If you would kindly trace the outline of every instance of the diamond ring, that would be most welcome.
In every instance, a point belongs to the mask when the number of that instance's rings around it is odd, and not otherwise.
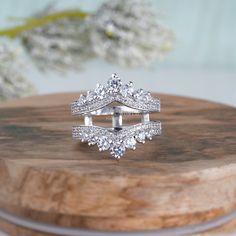
[[[80,95],[79,99],[71,104],[72,115],[84,116],[84,125],[73,126],[72,131],[72,137],[77,140],[81,140],[83,142],[88,142],[88,145],[97,145],[100,151],[108,150],[114,158],[120,159],[124,154],[127,149],[135,150],[137,142],[144,143],[146,139],[152,140],[152,136],[161,135],[161,121],[150,121],[149,113],[154,112],[160,112],[160,99],[152,97],[150,93],[145,91],[142,89],[134,90],[132,81],[124,85],[121,80],[116,74],[113,74],[105,86],[98,84],[95,89],[87,92],[87,95]],[[93,125],[93,116],[105,116],[112,115],[112,127],[110,128],[97,126]],[[123,115],[128,115],[130,114],[141,114],[141,122],[137,124],[129,126],[122,126]]]

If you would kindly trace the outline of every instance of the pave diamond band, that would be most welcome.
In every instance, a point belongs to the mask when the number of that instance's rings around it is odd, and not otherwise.
[[[114,102],[119,102],[123,104],[128,107],[142,111],[155,112],[160,112],[160,102],[159,98],[155,98],[151,97],[150,93],[145,91],[142,89],[134,90],[132,81],[123,85],[119,77],[114,73],[108,81],[107,85],[105,86],[98,84],[94,91],[87,91],[87,96],[83,95],[80,96],[80,99],[72,103],[71,108],[73,115],[80,115],[88,113],[96,110],[106,106]]]
[[[96,95],[94,98],[94,101],[90,100],[85,101],[84,95],[81,96],[79,100],[72,103],[72,114],[75,115],[79,115],[88,113],[103,107],[115,101],[119,102],[129,107],[140,110],[140,111],[144,111],[148,110],[150,112],[159,112],[160,110],[160,103],[159,99],[155,99],[150,97],[150,99],[146,99],[148,103],[145,103],[145,100],[133,99],[136,97],[123,97],[119,94],[115,94],[111,95],[107,94],[102,100],[96,99]]]
[[[147,139],[151,140],[153,136],[161,135],[161,125],[160,121],[150,121],[149,114],[151,112],[160,112],[160,99],[152,97],[150,93],[145,91],[142,89],[134,90],[133,83],[123,84],[119,77],[115,74],[113,74],[105,86],[98,84],[95,90],[88,91],[87,95],[81,95],[79,99],[71,104],[72,115],[80,115],[84,116],[84,125],[74,126],[72,129],[72,135],[73,139],[80,140],[83,142],[88,142],[89,145],[97,145],[100,151],[109,150],[112,156],[118,159],[125,154],[126,149],[131,149],[136,150],[136,143],[145,143],[146,138]],[[100,116],[103,115],[112,115],[112,127],[109,128],[94,126],[92,118],[94,116]],[[141,114],[141,123],[129,126],[122,126],[122,116],[129,114]],[[117,103],[123,104],[119,106]]]
[[[89,145],[97,145],[100,151],[110,150],[111,154],[118,158],[123,155],[126,149],[131,149],[135,150],[137,142],[141,143],[145,143],[146,139],[152,140],[153,136],[161,134],[161,122],[147,122],[149,123],[142,124],[142,123],[126,127],[124,127],[120,130],[114,131],[114,128],[109,128],[93,126],[74,126],[72,130],[72,135],[74,139],[82,140],[80,141],[84,142],[88,142]],[[120,148],[124,151],[119,156],[114,150],[114,148]]]

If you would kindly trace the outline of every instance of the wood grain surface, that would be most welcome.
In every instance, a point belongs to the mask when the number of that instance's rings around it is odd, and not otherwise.
[[[0,204],[1,208],[18,215],[27,217],[44,222],[67,226],[101,230],[137,230],[156,229],[186,225],[203,222],[223,215],[236,209],[236,109],[224,105],[198,100],[174,96],[160,95],[162,103],[162,113],[150,115],[152,119],[162,120],[163,132],[162,136],[138,145],[136,151],[127,151],[124,157],[119,161],[112,160],[108,152],[98,152],[97,147],[90,147],[86,144],[71,140],[71,126],[82,123],[82,118],[71,117],[69,103],[78,98],[79,94],[69,93],[34,97],[0,103]],[[111,125],[111,120],[105,117],[96,119],[96,125],[106,126]],[[125,117],[124,123],[130,124],[138,121],[136,116]]]

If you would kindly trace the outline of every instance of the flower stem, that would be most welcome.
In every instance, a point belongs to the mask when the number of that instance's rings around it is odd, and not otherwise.
[[[68,11],[63,11],[36,18],[28,18],[26,19],[24,24],[11,28],[3,30],[0,30],[0,36],[8,37],[13,39],[20,35],[20,34],[24,32],[40,26],[42,26],[52,22],[66,18],[83,19],[87,17],[89,15],[88,14],[79,10],[66,10]]]

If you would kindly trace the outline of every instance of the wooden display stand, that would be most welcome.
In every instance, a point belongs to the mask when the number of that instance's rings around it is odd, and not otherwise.
[[[161,95],[162,107],[161,113],[151,115],[151,119],[162,121],[163,132],[162,136],[138,145],[136,151],[127,151],[124,157],[119,161],[111,159],[109,152],[98,152],[98,147],[88,147],[86,143],[75,142],[71,137],[71,126],[82,123],[82,118],[72,117],[69,104],[80,96],[72,93],[55,95],[39,96],[0,103],[0,205],[2,209],[20,216],[43,222],[70,227],[78,227],[97,230],[129,231],[168,228],[204,222],[224,215],[236,209],[236,109],[228,106],[192,99],[173,96]],[[47,235],[11,225],[0,219],[0,228],[14,236]],[[236,231],[236,222],[232,222],[213,232],[225,232]],[[102,117],[97,119],[97,126],[111,125],[111,121]],[[124,123],[132,122],[135,117],[131,116]]]

